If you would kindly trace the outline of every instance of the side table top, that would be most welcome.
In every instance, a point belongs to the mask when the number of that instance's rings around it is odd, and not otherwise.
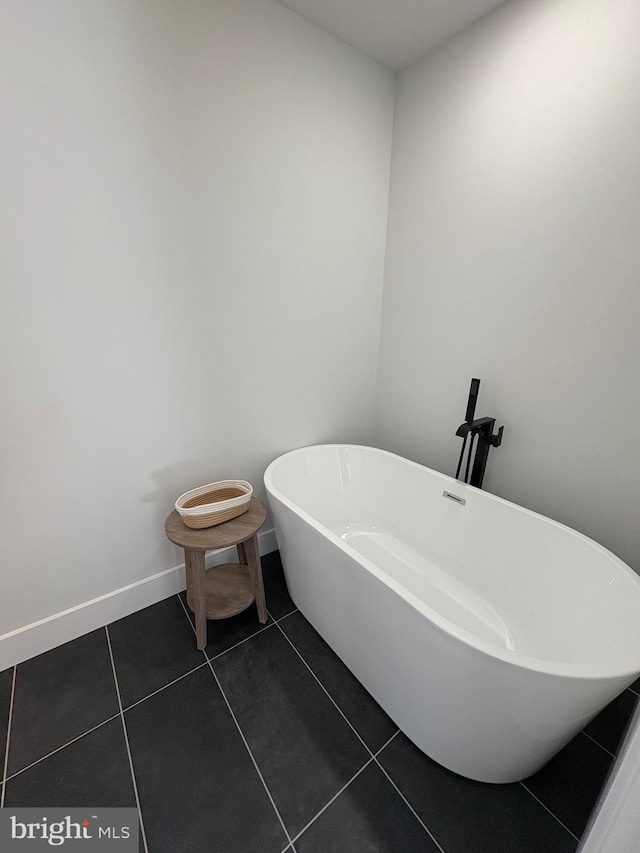
[[[218,549],[233,546],[248,539],[258,531],[266,519],[266,509],[259,499],[252,497],[247,511],[235,518],[212,527],[199,529],[193,529],[185,526],[179,513],[174,509],[167,518],[165,524],[165,531],[168,538],[175,544],[183,548],[202,550]]]

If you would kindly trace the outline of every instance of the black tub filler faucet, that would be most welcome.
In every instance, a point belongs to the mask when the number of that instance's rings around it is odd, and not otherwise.
[[[481,489],[489,451],[492,446],[497,447],[501,445],[504,427],[500,427],[498,433],[494,436],[493,431],[496,419],[489,417],[474,419],[475,411],[480,383],[480,379],[472,378],[468,401],[465,422],[459,426],[455,435],[464,438],[456,473],[456,479],[460,479],[460,474],[468,439],[469,443],[465,473],[464,482]],[[471,462],[473,457],[473,465],[469,479]],[[476,439],[475,456],[473,452]]]

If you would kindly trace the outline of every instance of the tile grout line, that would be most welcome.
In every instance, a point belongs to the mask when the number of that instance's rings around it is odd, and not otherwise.
[[[377,765],[401,798],[436,846],[441,853],[445,853],[443,848],[414,809],[385,768],[381,765],[376,756],[374,759]]]
[[[6,778],[6,782],[12,779],[44,760],[80,739],[93,732],[107,723],[112,721],[120,716],[120,711],[91,728],[21,769]],[[122,708],[125,713],[153,696],[205,666],[207,663],[206,659],[203,663],[192,669],[160,688],[128,706]]]
[[[371,758],[375,758],[374,754],[349,720],[343,712],[325,687],[313,671],[305,659],[298,650],[288,636],[278,624],[279,630],[304,664],[323,691],[354,733],[369,754]]]
[[[580,840],[554,813],[526,786],[522,780],[520,780],[519,783],[547,812],[572,836],[575,840],[579,842]]]
[[[208,656],[206,649],[200,650],[205,658],[204,664],[197,668],[198,670],[203,666],[208,665],[220,692],[245,746],[269,799],[282,827],[288,842],[281,853],[296,852],[291,843],[291,838],[279,813],[264,779],[259,769],[242,731],[214,670],[211,662],[232,649],[238,646],[255,635],[251,635],[223,652],[216,655],[213,659]],[[178,598],[185,614],[187,621],[190,626],[195,637],[197,638],[197,634],[196,629],[183,600],[179,593]],[[260,633],[267,628],[272,626],[267,625],[256,633]]]
[[[143,842],[146,853],[148,853],[148,847],[137,786],[128,736],[120,694],[118,681],[108,627],[109,626],[105,626],[106,635],[111,662],[121,719],[122,726],[129,762],[134,792],[137,805]]]
[[[205,661],[187,672],[171,681],[139,700],[126,707],[123,708],[123,712],[128,711],[161,692],[172,685],[197,671],[206,665],[206,659]]]
[[[197,637],[196,629],[190,617],[184,602],[179,594],[176,595],[181,605],[188,623],[190,626],[195,637]],[[201,651],[205,658],[205,663],[207,662],[208,658],[204,650],[198,650]]]
[[[225,650],[211,657],[205,652],[205,654],[208,660],[213,661],[226,654],[249,640],[265,631],[273,626],[275,622],[269,624],[264,626],[253,634],[247,637]]]
[[[6,781],[9,781],[19,775],[45,760],[70,745],[83,738],[87,735],[95,731],[110,722],[111,722],[119,717],[120,713],[118,712],[105,720],[48,753],[30,764],[24,767],[7,777]]]
[[[377,757],[391,742],[393,740],[400,734],[400,728],[375,752],[373,757],[377,760]]]
[[[533,793],[521,779],[519,783],[548,813],[575,839],[580,842],[580,840],[547,805]],[[615,760],[616,756],[583,730],[580,733],[584,735],[608,755]]]
[[[261,771],[251,750],[245,736],[223,688],[213,667],[211,660],[208,660],[209,667],[235,724],[250,757],[276,814],[284,831],[292,851],[295,853],[295,848],[291,837],[272,796]]]
[[[608,754],[611,757],[615,759],[616,755],[610,751],[605,747],[598,741],[586,732],[587,731],[582,730],[581,733],[590,740],[602,750]]]
[[[228,648],[211,657],[207,654],[206,650],[201,650],[207,659],[211,661],[217,660],[217,659],[258,635],[268,629],[272,627],[280,621],[293,613],[298,611],[294,610],[277,620],[275,620],[272,614],[268,611],[267,611],[272,620],[272,622],[264,626],[249,636],[244,638]],[[178,593],[178,597],[193,631],[194,635],[196,634],[195,628],[183,601]]]
[[[295,613],[299,612],[298,608],[294,608],[294,610],[290,611],[291,612],[285,614],[277,619],[274,618],[272,614],[268,611],[267,611],[276,624],[282,621]]]
[[[378,760],[377,755],[385,748],[387,744],[382,747],[374,754],[369,748],[362,738],[321,682],[290,639],[277,622],[278,628],[312,675],[316,681],[365,748],[375,763],[384,774],[430,838],[441,852],[446,853],[433,834],[417,814],[406,798]],[[394,737],[399,733],[399,729],[393,736]]]
[[[244,640],[241,640],[234,645],[226,649],[222,652],[220,652],[211,659],[207,653],[206,648],[202,649],[198,649],[204,656],[204,662],[209,664],[209,661],[214,660],[225,654],[243,643],[255,636],[255,634],[251,634],[251,637],[245,637]],[[193,633],[193,635],[197,640],[198,634],[196,630],[196,626],[192,622],[186,605],[178,593],[178,600],[182,606],[182,608]],[[266,625],[258,631],[256,631],[256,634],[259,634],[267,628],[271,628],[271,625]],[[207,637],[208,640],[208,634]]]
[[[212,661],[202,649],[205,660],[209,667],[243,742],[275,812],[282,827],[288,842],[283,851],[285,853],[290,850],[294,853],[296,853],[291,837],[277,808],[270,791],[259,768],[242,730],[223,689],[213,667]],[[191,621],[182,598],[178,595],[187,619],[192,628],[193,633],[197,636],[195,627]],[[237,646],[251,638],[250,637],[235,645]],[[267,625],[263,630],[271,626]]]
[[[375,757],[400,733],[398,729],[365,763],[321,809],[314,816],[293,839],[294,843],[320,816],[351,784],[367,767],[373,763],[378,764]]]
[[[216,674],[212,664],[212,661],[217,659],[223,655],[259,634],[276,623],[273,621],[270,625],[266,625],[261,629],[255,633],[210,659],[205,650],[202,650],[205,660],[208,664],[217,685],[220,691],[255,768],[286,836],[288,843],[282,852],[285,853],[290,850],[292,853],[296,853],[291,837],[277,808],[270,791],[259,768],[242,730]],[[183,601],[180,595],[177,595],[185,613],[186,618],[191,626],[193,633],[197,636],[196,630]]]
[[[326,810],[351,784],[365,769],[375,761],[374,757],[372,755],[365,763],[331,798],[295,836],[292,840],[293,843],[298,840],[307,830]]]
[[[12,684],[8,718],[4,760],[3,764],[2,783],[0,794],[0,808],[4,807],[7,777],[9,750],[13,712],[16,679],[17,675],[17,664],[13,666]]]
[[[192,630],[194,637],[196,637],[196,643],[197,641],[197,634],[195,626],[191,620],[187,608],[180,595],[181,594],[177,594],[178,599],[181,605],[188,623]],[[209,659],[207,655],[205,650],[198,650],[203,654],[204,660],[204,665],[209,664]]]

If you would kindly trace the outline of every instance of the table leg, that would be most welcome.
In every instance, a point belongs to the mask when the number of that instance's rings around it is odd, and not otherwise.
[[[184,549],[185,565],[185,576],[187,592],[193,584],[193,573],[191,565],[191,551],[188,549]]]
[[[255,535],[241,544],[246,558],[255,595],[259,620],[263,625],[267,620],[267,615],[262,572],[257,543],[257,538]]]
[[[196,628],[197,646],[198,650],[204,650],[207,644],[207,606],[205,586],[205,552],[190,549],[190,567],[193,578],[194,586],[194,594],[193,599]]]

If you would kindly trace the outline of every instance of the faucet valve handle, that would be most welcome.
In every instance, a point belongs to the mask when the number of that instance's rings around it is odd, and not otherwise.
[[[489,439],[492,447],[498,447],[501,445],[502,441],[504,426],[501,426],[498,431],[497,435],[491,435]]]

